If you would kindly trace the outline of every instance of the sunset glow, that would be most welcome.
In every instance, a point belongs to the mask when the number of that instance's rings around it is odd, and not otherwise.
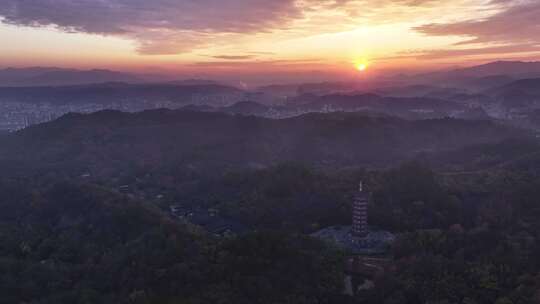
[[[0,40],[5,43],[0,43],[0,67],[56,66],[78,68],[106,68],[141,72],[179,74],[192,77],[211,75],[231,75],[240,79],[263,72],[278,74],[290,72],[309,75],[316,71],[329,77],[346,75],[350,67],[345,63],[352,62],[357,70],[402,70],[435,69],[448,66],[477,64],[498,58],[531,60],[540,57],[538,28],[535,23],[540,12],[540,3],[530,0],[496,1],[489,0],[383,1],[289,0],[266,1],[258,0],[235,0],[222,5],[209,0],[197,1],[164,1],[133,2],[124,0],[106,0],[97,2],[89,0],[45,1],[38,4],[28,1],[9,0],[0,2]],[[356,62],[359,55],[378,61],[374,68],[367,62]],[[513,31],[518,23],[520,34]]]
[[[355,67],[358,71],[362,72],[366,71],[369,65],[369,64],[367,60],[359,60],[355,62]]]

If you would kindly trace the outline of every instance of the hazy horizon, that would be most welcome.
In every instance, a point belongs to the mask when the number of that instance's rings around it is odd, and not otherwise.
[[[8,0],[0,3],[0,40],[12,42],[0,44],[0,67],[22,67],[45,66],[80,69],[106,69],[142,74],[160,74],[182,78],[207,78],[220,80],[243,81],[258,79],[262,83],[289,83],[294,81],[362,79],[400,73],[414,73],[472,66],[498,60],[536,61],[540,58],[539,38],[540,31],[535,21],[540,14],[540,5],[537,1],[523,0],[502,1],[498,0],[425,0],[375,1],[325,0],[233,1],[224,5],[207,0],[198,2],[174,1],[137,1],[115,0],[99,1],[79,0],[27,2]],[[362,72],[357,71],[360,64],[365,66]]]

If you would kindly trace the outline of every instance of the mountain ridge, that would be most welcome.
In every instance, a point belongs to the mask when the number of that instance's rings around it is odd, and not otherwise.
[[[4,138],[0,147],[0,160],[13,163],[26,162],[38,167],[57,168],[90,168],[95,172],[108,172],[111,167],[121,171],[138,164],[150,168],[159,168],[167,164],[181,170],[215,170],[255,165],[263,167],[286,161],[298,161],[319,166],[386,166],[404,161],[418,154],[457,149],[470,145],[498,142],[508,138],[528,136],[526,132],[496,124],[490,121],[470,121],[446,118],[414,121],[388,116],[369,116],[364,113],[312,113],[285,119],[270,119],[251,116],[231,115],[224,113],[161,109],[134,113],[115,111],[103,111],[92,114],[68,114],[52,122],[30,127]]]

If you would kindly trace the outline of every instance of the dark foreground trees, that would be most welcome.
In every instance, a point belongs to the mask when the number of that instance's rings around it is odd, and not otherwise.
[[[50,188],[27,191],[25,186],[18,183],[0,183],[0,253],[0,303],[323,303],[341,292],[341,261],[339,254],[317,241],[300,236],[259,232],[236,239],[216,239],[190,226],[183,226],[173,222],[151,207],[96,187],[61,184]]]

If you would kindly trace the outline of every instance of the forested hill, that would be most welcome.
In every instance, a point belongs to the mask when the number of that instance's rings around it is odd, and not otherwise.
[[[190,226],[176,223],[161,214],[154,206],[133,200],[99,187],[60,183],[50,187],[29,187],[29,183],[0,180],[0,206],[3,211],[0,215],[0,281],[1,303],[123,303],[316,303],[329,302],[334,297],[339,297],[342,281],[339,254],[319,242],[300,236],[287,236],[274,233],[254,233],[234,239],[217,239]]]
[[[212,113],[164,110],[156,110],[132,114],[113,111],[105,111],[87,115],[69,114],[53,122],[31,127],[10,136],[0,146],[0,160],[6,162],[18,161],[37,166],[61,167],[75,164],[79,167],[91,168],[94,172],[131,167],[158,167],[162,165],[188,167],[196,170],[213,167],[264,166],[285,161],[297,161],[322,166],[339,166],[390,165],[408,159],[421,152],[432,152],[456,149],[470,145],[499,142],[505,139],[526,136],[525,132],[499,125],[490,121],[469,121],[450,119],[411,121],[385,116],[373,116],[363,113],[310,114],[298,117],[280,120]]]

